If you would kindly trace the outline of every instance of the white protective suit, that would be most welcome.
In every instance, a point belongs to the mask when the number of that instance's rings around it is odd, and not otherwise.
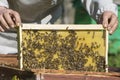
[[[20,16],[21,16],[22,22],[27,23],[39,23],[41,24],[54,23],[54,22],[61,14],[62,9],[61,8],[61,4],[60,6],[61,1],[64,1],[62,0],[0,0],[0,6],[4,6],[5,7],[10,8],[18,12],[19,12]],[[113,0],[81,0],[84,6],[88,12],[93,18],[97,20],[99,19],[99,15],[101,15],[104,11],[108,10],[106,11],[113,11],[116,15],[117,13],[117,7],[113,2]],[[13,31],[9,30],[11,31],[1,32],[0,33],[0,54],[17,53],[17,48],[16,31]],[[50,13],[43,13],[48,10],[49,10],[51,11],[47,11]],[[59,4],[58,6],[55,4]],[[54,9],[51,8],[55,7],[54,8]],[[48,8],[47,6],[48,4]]]

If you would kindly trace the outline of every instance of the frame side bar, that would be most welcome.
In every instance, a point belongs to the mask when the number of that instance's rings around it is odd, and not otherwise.
[[[106,31],[106,54],[105,52],[106,56],[105,54],[106,58],[105,63],[106,61],[105,65],[106,63],[106,72],[108,72],[108,45],[109,47],[108,43],[109,39],[108,40],[109,33],[107,29]]]
[[[22,71],[23,67],[23,61],[22,48],[22,29],[20,25],[18,31],[19,42],[18,46],[19,58],[19,67]]]

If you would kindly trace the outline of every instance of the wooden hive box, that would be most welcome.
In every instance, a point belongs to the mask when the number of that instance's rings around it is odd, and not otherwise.
[[[21,27],[19,27],[19,54],[20,52],[19,59],[20,69],[29,70],[31,70],[35,72],[50,73],[75,73],[87,71],[90,72],[107,72],[108,70],[107,66],[108,64],[108,31],[104,29],[102,25],[49,25],[29,24],[23,24],[23,26]]]
[[[0,54],[0,66],[5,66],[14,67],[18,68],[19,67],[18,64],[19,61],[17,59],[18,55],[14,54]]]

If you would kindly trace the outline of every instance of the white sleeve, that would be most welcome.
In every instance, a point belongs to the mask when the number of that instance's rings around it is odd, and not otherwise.
[[[7,8],[9,7],[8,1],[6,0],[0,0],[0,6],[3,6]]]
[[[113,0],[81,0],[81,1],[88,12],[95,20],[98,20],[100,16],[101,16],[104,11],[111,11],[115,13],[117,16],[118,10],[117,5],[113,3]]]

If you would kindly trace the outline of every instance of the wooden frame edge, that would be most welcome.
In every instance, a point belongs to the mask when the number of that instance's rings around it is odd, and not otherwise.
[[[83,30],[92,30],[90,29],[95,30],[104,30],[103,26],[101,25],[78,25],[64,24],[58,24],[60,25],[57,24],[53,25],[49,24],[47,25],[43,24],[45,25],[41,24],[43,25],[39,24],[23,24],[21,28],[22,29],[32,29],[37,30],[35,29],[40,30],[80,30],[78,29]],[[57,26],[57,27],[56,28],[56,26]],[[83,28],[83,26],[84,26],[84,27]]]
[[[34,24],[23,24],[23,25],[19,27],[19,38],[20,36],[19,42],[19,44],[20,42],[19,47],[20,45],[19,50],[20,48],[19,53],[19,58],[20,56],[19,61],[20,69],[23,69],[23,58],[21,50],[22,50],[22,34],[21,36],[22,32],[21,34],[22,30],[32,29],[33,30],[105,30],[106,34],[105,33],[106,39],[106,52],[105,50],[106,54],[105,56],[106,56],[105,60],[106,62],[105,63],[106,67],[105,68],[105,72],[108,72],[108,36],[109,34],[107,30],[102,27],[104,26],[100,25],[74,25],[68,24],[62,25],[64,24],[60,25],[62,24],[58,25],[48,25]],[[87,27],[82,27],[85,26]],[[59,27],[56,27],[57,26]]]

